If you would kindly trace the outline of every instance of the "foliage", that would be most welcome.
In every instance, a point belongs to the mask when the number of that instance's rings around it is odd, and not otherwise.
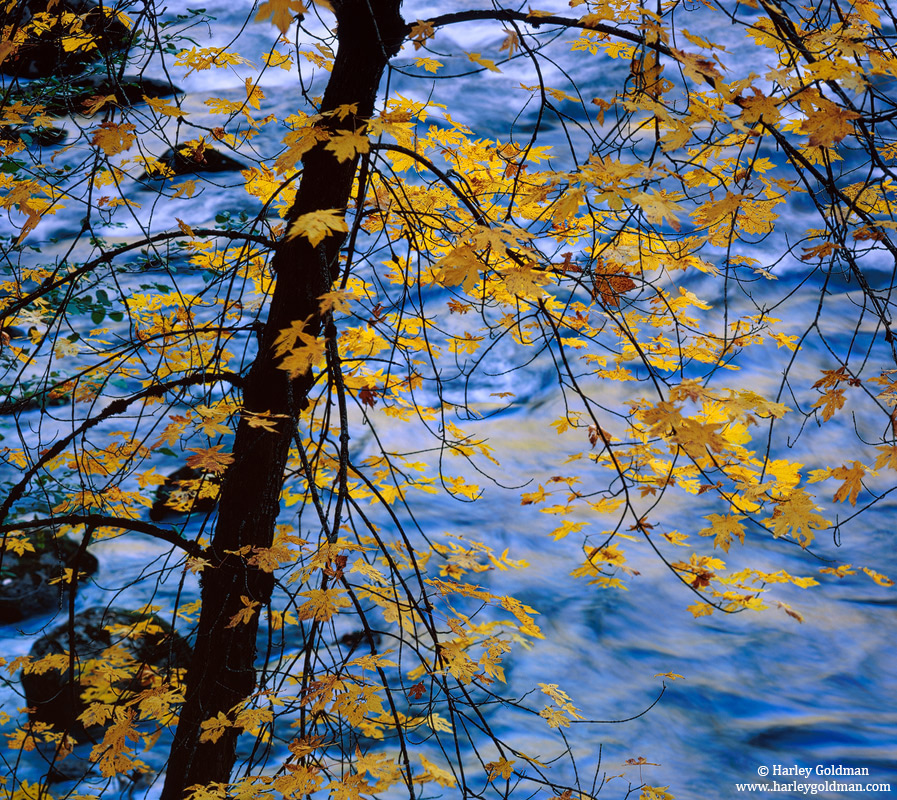
[[[855,573],[890,588],[875,565],[813,560],[821,540],[857,529],[856,514],[890,494],[897,461],[897,353],[892,328],[895,203],[892,10],[868,0],[801,7],[766,2],[644,5],[630,0],[574,0],[566,8],[462,10],[409,22],[372,116],[356,102],[328,107],[324,90],[357,2],[270,0],[250,10],[239,35],[197,10],[175,16],[147,7],[105,7],[132,30],[130,48],[86,67],[119,82],[146,70],[200,87],[185,96],[128,99],[117,89],[67,99],[56,77],[4,79],[1,202],[8,215],[3,251],[2,349],[4,432],[4,554],[29,550],[32,532],[51,527],[84,543],[152,536],[167,548],[141,575],[141,597],[188,637],[202,614],[225,616],[223,628],[259,635],[254,684],[240,702],[201,719],[197,745],[239,740],[240,763],[229,777],[191,789],[192,800],[227,797],[495,796],[592,797],[612,775],[595,762],[587,776],[560,764],[586,717],[574,686],[518,687],[506,675],[515,650],[544,638],[536,608],[495,588],[494,574],[530,566],[500,542],[417,523],[420,511],[443,496],[476,509],[504,490],[520,493],[521,520],[545,529],[545,551],[578,552],[569,577],[591,593],[637,585],[638,567],[656,557],[682,585],[693,616],[743,612],[801,614],[776,596],[781,584],[807,588]],[[105,724],[88,753],[102,779],[150,774],[173,735],[191,677],[147,668],[113,647],[104,662],[84,664],[84,725]],[[255,456],[234,448],[237,429],[287,447],[276,530],[220,552],[211,501],[229,492],[251,511],[255,503],[228,474]],[[502,425],[531,400],[514,385],[528,368],[552,373],[555,390],[539,435],[561,439],[567,456],[507,490],[517,447]],[[66,52],[90,51],[93,41],[84,16],[59,9],[6,18],[0,59],[12,64],[32,38],[52,30]],[[312,157],[352,171],[350,191],[341,207],[302,207],[297,199]],[[292,269],[324,274],[328,290],[273,331],[271,294]],[[470,129],[464,104],[440,105],[436,81],[503,92],[493,132]],[[226,568],[272,579],[273,597],[248,584],[219,609],[201,604],[200,581]],[[27,751],[49,742],[60,760],[73,748],[68,734],[19,717],[9,721],[9,746]],[[244,398],[265,352],[275,361],[290,403]],[[796,576],[751,554],[773,537],[807,551],[805,575]],[[495,731],[493,719],[506,712],[540,730],[547,750],[534,753]],[[70,143],[50,150],[32,142],[62,99]],[[690,496],[700,518],[687,532],[671,529],[663,510],[676,496]],[[466,53],[450,32],[469,24],[488,25],[490,45]],[[213,148],[242,160],[242,172],[202,173]],[[68,658],[11,661],[6,672],[65,670]],[[148,523],[152,494],[181,465],[185,472]],[[45,796],[14,773],[3,790],[10,798]],[[601,85],[564,72],[565,62],[603,71]],[[287,263],[289,242],[320,255],[319,263]],[[806,464],[822,441],[839,450],[837,462]],[[192,166],[185,174],[160,156],[170,147]],[[626,773],[643,797],[672,797]],[[64,578],[72,594],[80,580],[74,568]],[[109,785],[91,778],[87,797]]]

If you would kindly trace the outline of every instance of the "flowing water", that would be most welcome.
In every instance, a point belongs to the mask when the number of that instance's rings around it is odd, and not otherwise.
[[[514,691],[526,692],[538,682],[557,683],[570,694],[587,719],[608,721],[606,725],[575,725],[568,735],[584,785],[596,770],[622,776],[603,791],[610,796],[624,796],[626,782],[668,785],[678,798],[736,797],[735,783],[754,781],[760,767],[828,765],[869,768],[864,782],[889,782],[897,792],[897,649],[895,645],[895,595],[859,575],[825,579],[817,590],[780,589],[775,596],[801,610],[803,625],[781,613],[720,615],[695,620],[685,609],[695,598],[651,552],[630,558],[639,575],[627,581],[628,591],[606,592],[568,578],[583,556],[576,535],[555,543],[549,536],[551,519],[520,505],[519,492],[487,485],[485,499],[473,505],[435,496],[417,504],[417,520],[427,534],[462,533],[531,563],[529,570],[488,573],[482,581],[492,592],[506,592],[538,609],[545,640],[508,658],[508,680]],[[546,426],[564,411],[554,366],[546,355],[507,375],[483,375],[471,386],[475,401],[511,387],[519,402],[490,419],[488,435],[503,464],[491,472],[503,485],[517,487],[557,474],[580,476],[586,485],[597,468],[561,466],[566,454],[578,447]],[[391,91],[447,104],[454,117],[485,137],[505,136],[511,119],[519,136],[533,129],[536,114],[518,83],[534,82],[529,61],[523,58],[503,67],[503,72],[447,81],[413,79],[394,71],[390,76]],[[177,573],[158,583],[169,549],[135,534],[94,546],[102,570],[77,599],[79,608],[108,603],[123,585],[115,604],[170,603],[179,589]],[[813,549],[818,557],[869,565],[886,574],[897,575],[894,535],[894,501],[890,495]],[[845,414],[819,431],[799,431],[784,424],[774,429],[775,443],[795,442],[788,457],[804,462],[807,470],[844,463],[843,451],[866,421]],[[567,51],[544,75],[547,84],[568,90],[563,73],[573,75],[584,97],[611,95],[627,71],[627,64]],[[174,78],[188,93],[182,107],[200,122],[206,96],[245,98],[240,70],[218,70]],[[464,71],[463,50],[496,53],[501,26],[479,23],[456,27],[433,46],[445,54],[446,74]],[[786,541],[750,540],[753,567],[808,575],[825,565]],[[547,761],[564,749],[544,726],[529,726],[521,715],[501,712],[491,722],[522,750]],[[694,533],[714,507],[709,499],[667,497],[650,515],[666,529]],[[778,393],[789,354],[764,352],[746,363],[736,381],[773,397]],[[224,44],[241,30],[244,9],[217,0],[206,6],[215,23],[193,32],[200,46]],[[300,105],[295,74],[270,69],[263,84],[267,99],[263,109],[284,117]],[[0,629],[0,650],[7,658],[26,653],[47,617]],[[702,36],[729,44],[729,60],[737,67],[753,56],[728,27],[705,15],[698,17]],[[206,189],[191,212],[198,222],[239,196],[232,174],[223,176],[219,192]],[[856,298],[856,286],[843,282],[834,286],[827,331],[837,341],[840,315]],[[256,24],[245,31],[238,51],[254,60],[273,43],[270,27]],[[830,357],[816,341],[808,341],[798,368],[803,379],[833,365]],[[781,330],[798,333],[815,307],[811,291],[807,301],[786,305]],[[135,188],[132,194],[152,210],[155,229],[175,226],[175,211]],[[49,442],[66,426],[34,411],[19,421]],[[75,215],[42,222],[40,234],[64,240],[78,229]],[[779,223],[800,236],[810,211],[796,201]],[[270,126],[255,144],[263,154],[275,152],[283,131]],[[710,303],[722,303],[721,289],[709,278],[691,287]],[[548,122],[540,143],[564,148],[562,129]],[[786,268],[778,282],[758,289],[783,298],[792,289]],[[384,430],[397,449],[414,449],[397,424]],[[40,764],[26,753],[17,774],[33,779],[40,774]],[[434,14],[435,7],[405,6],[407,20]],[[4,710],[24,703],[8,686],[2,696]],[[122,239],[140,234],[136,224],[106,232]],[[609,387],[601,400],[609,406],[627,395]],[[656,673],[682,674],[684,680],[669,681],[659,701],[663,682]],[[623,762],[642,756],[652,764],[633,769]],[[887,490],[891,476],[882,473],[875,487]],[[750,255],[764,259],[766,245],[758,244]],[[0,418],[0,432],[9,438],[13,433]],[[821,797],[845,797],[841,792],[820,792]],[[310,93],[321,93],[320,75]],[[187,598],[197,589],[188,581]],[[369,444],[355,442],[359,454]],[[739,563],[734,547],[729,561]]]

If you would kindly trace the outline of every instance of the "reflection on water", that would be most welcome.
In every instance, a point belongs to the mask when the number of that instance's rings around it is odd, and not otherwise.
[[[535,508],[521,508],[519,491],[485,484],[485,498],[474,506],[435,495],[416,507],[417,519],[428,536],[459,532],[533,565],[525,571],[485,573],[478,578],[492,592],[507,593],[538,609],[546,640],[516,651],[505,665],[511,693],[525,694],[538,682],[559,683],[589,720],[608,720],[606,725],[577,725],[569,737],[581,777],[598,769],[625,781],[670,785],[676,797],[735,797],[734,783],[754,781],[759,766],[830,764],[869,768],[869,781],[897,782],[894,747],[897,742],[897,662],[893,596],[880,593],[865,576],[818,576],[823,586],[813,591],[777,586],[776,597],[801,611],[802,625],[778,611],[695,619],[684,609],[695,599],[644,543],[627,545],[630,565],[640,573],[627,580],[628,591],[600,591],[568,576],[581,560],[581,542],[575,535],[555,543],[549,535],[552,521]],[[503,462],[493,473],[503,487],[532,487],[556,474],[578,476],[587,488],[599,468],[586,462],[563,465],[568,452],[584,445],[556,435],[545,423],[564,412],[553,364],[547,353],[520,368],[503,342],[494,352],[507,369],[479,373],[466,386],[452,388],[486,404],[492,391],[514,391],[517,397],[509,407],[482,406],[496,414],[475,433],[487,435]],[[149,602],[169,609],[180,591],[184,602],[196,599],[196,582],[164,571],[170,551],[137,535],[95,544],[102,570],[77,598],[78,609],[109,603],[135,607]],[[832,559],[868,564],[889,575],[897,573],[893,534],[894,506],[888,499],[842,530],[838,542],[820,540],[814,550],[819,562],[785,540],[750,541],[753,566],[809,575]],[[810,469],[842,463],[842,449],[860,433],[873,441],[881,431],[865,430],[864,418],[847,413],[827,425],[825,451],[814,436],[787,419],[774,428],[775,440]],[[854,312],[856,282],[840,274],[827,282],[833,296],[820,326],[834,346],[844,339],[865,347],[874,330],[868,321],[858,334],[842,328],[843,310]],[[501,710],[490,721],[523,750],[545,762],[563,752],[561,741],[534,727],[526,713]],[[780,394],[789,354],[766,349],[746,360],[734,380],[772,398]],[[697,532],[711,501],[669,494],[650,514],[665,531]],[[480,83],[464,88],[463,117],[476,129],[488,131],[497,124],[494,100],[497,85]],[[0,651],[8,658],[27,653],[33,637],[51,622],[45,618],[0,630]],[[791,375],[807,381],[831,364],[831,354],[812,338]],[[781,332],[800,333],[814,312],[816,299],[777,309]],[[277,72],[267,95],[282,116],[292,111],[297,96],[286,75]],[[184,85],[191,92],[183,108],[199,113],[217,75],[195,73]],[[383,443],[399,451],[416,450],[403,426],[379,421]],[[757,287],[754,300],[770,307],[790,292],[787,275],[780,282]],[[719,307],[722,303],[720,283],[705,275],[688,287]],[[617,406],[632,394],[627,385],[609,384],[594,392],[607,407]],[[46,235],[74,235],[74,219],[63,216],[41,224]],[[261,152],[274,151],[284,131],[270,128],[255,142]],[[222,21],[216,35],[225,36],[232,21],[225,5],[212,3],[209,10]],[[394,86],[412,96],[427,96],[423,87],[395,74]],[[24,704],[13,684],[2,689],[2,707],[8,710]],[[33,780],[41,774],[41,764],[26,753],[20,778]],[[221,199],[208,192],[195,201],[212,219]],[[800,199],[791,208],[790,224],[801,230],[808,209]],[[174,212],[162,205],[153,211],[159,228],[174,225]],[[530,131],[535,123],[521,98],[518,136]],[[590,66],[576,77],[597,84],[609,75]],[[51,418],[40,421],[48,443],[59,433]],[[624,761],[641,756],[660,766],[626,767]],[[391,520],[374,507],[371,518],[388,530]],[[220,96],[243,91],[238,81],[228,87],[214,86]],[[258,50],[270,47],[267,34],[256,33]],[[891,475],[880,475],[872,485],[885,490]],[[667,671],[685,676],[682,681],[653,677]],[[132,229],[108,231],[122,237],[139,233],[135,222]],[[472,27],[466,34],[474,39],[493,35]],[[135,185],[132,190],[151,206],[150,195]],[[364,457],[365,439],[357,440],[355,456]],[[734,548],[727,559],[736,566],[741,556]],[[520,77],[507,70],[508,85]],[[443,84],[439,92],[463,91]]]

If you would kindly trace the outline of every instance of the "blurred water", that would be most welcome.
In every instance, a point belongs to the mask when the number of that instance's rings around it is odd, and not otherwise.
[[[568,737],[582,777],[599,768],[626,781],[668,785],[678,798],[735,797],[735,783],[756,780],[758,766],[830,764],[869,768],[868,781],[897,783],[897,659],[894,596],[862,576],[817,576],[824,585],[814,590],[780,587],[775,596],[802,611],[803,625],[778,612],[694,618],[684,608],[696,599],[643,543],[628,550],[630,565],[641,574],[627,581],[629,592],[602,592],[568,577],[582,559],[581,542],[575,535],[556,543],[548,535],[552,520],[520,504],[519,493],[486,484],[484,499],[475,506],[436,495],[416,504],[417,520],[428,535],[461,532],[533,565],[524,571],[483,573],[480,581],[493,592],[506,592],[537,608],[546,640],[512,655],[506,665],[511,693],[526,693],[538,682],[559,683],[589,720],[620,720],[637,716],[659,697],[664,671],[684,675],[684,681],[669,681],[660,703],[634,721],[596,725],[577,724]],[[515,391],[516,401],[489,421],[488,435],[503,464],[491,472],[504,486],[531,486],[555,474],[580,476],[587,485],[595,466],[562,465],[568,452],[581,446],[555,434],[545,423],[564,412],[553,364],[547,354],[517,371],[513,348],[495,351],[507,371],[482,372],[468,388],[474,401],[489,402],[489,392]],[[533,130],[536,116],[518,83],[532,81],[528,61],[517,60],[498,75],[473,75],[462,81],[419,80],[394,71],[389,77],[391,89],[409,97],[447,103],[455,117],[484,137],[505,135],[510,118],[519,137]],[[188,600],[196,597],[196,581],[163,570],[170,551],[137,534],[94,545],[102,570],[78,598],[78,609],[100,604],[171,606],[178,591]],[[751,540],[752,566],[810,576],[829,559],[867,564],[887,574],[897,574],[893,501],[889,497],[843,528],[837,541],[820,541],[814,549],[818,561],[785,541]],[[843,464],[845,448],[855,446],[856,427],[872,441],[882,432],[864,430],[863,405],[855,418],[846,413],[825,426],[825,440],[786,421],[775,427],[775,443],[795,442],[788,457],[806,462],[806,469]],[[625,73],[627,64],[568,53],[546,72],[546,83],[568,91],[563,74],[572,74],[586,99],[612,91]],[[202,121],[206,96],[245,97],[241,68],[173,76],[188,93],[183,106],[194,122]],[[497,51],[501,26],[472,22],[438,39],[449,75],[470,65],[461,50]],[[502,711],[490,722],[524,751],[545,761],[563,753],[563,743],[521,714]],[[780,391],[789,353],[766,349],[746,360],[736,382],[774,398]],[[664,529],[695,533],[712,507],[709,499],[668,495],[650,515]],[[263,109],[284,117],[302,105],[294,73],[267,71]],[[216,21],[197,39],[202,46],[223,45],[242,31],[244,9],[216,0],[205,5]],[[197,197],[191,207],[191,225],[210,224],[224,203],[230,208],[240,179],[226,175]],[[854,310],[856,283],[836,282],[823,327],[839,349],[854,334],[839,328]],[[737,65],[755,54],[730,25],[704,13],[685,25],[729,47],[729,61]],[[25,653],[47,618],[0,630],[0,651],[9,657]],[[815,310],[816,296],[810,291],[777,311],[784,333],[800,333]],[[811,337],[791,377],[810,381],[832,363],[831,355]],[[125,191],[146,205],[159,229],[175,226],[176,209],[135,184]],[[255,60],[275,42],[268,25],[248,26],[239,52]],[[800,237],[812,210],[799,197],[780,222]],[[41,224],[42,235],[64,238],[77,234],[76,217],[62,215]],[[768,306],[791,292],[786,264],[779,281],[758,287],[756,294]],[[384,441],[398,450],[415,449],[401,425],[378,422]],[[50,442],[65,427],[35,413],[22,421]],[[285,129],[273,123],[253,143],[263,155],[275,152]],[[689,287],[710,302],[722,302],[720,286],[707,276]],[[556,119],[544,122],[541,142],[564,148],[563,134]],[[599,389],[604,406],[626,399],[629,387],[614,385]],[[41,774],[41,765],[26,754],[17,775],[32,780]],[[433,3],[406,3],[407,20],[434,13]],[[106,234],[125,241],[141,231],[137,219]],[[749,254],[762,260],[775,254],[773,242],[754,245]],[[4,710],[23,704],[8,686],[0,696]],[[660,766],[626,767],[623,761],[641,756]],[[389,526],[388,517],[373,508],[373,521]],[[890,269],[876,256],[869,259],[870,269]],[[884,490],[893,477],[883,473],[875,486]],[[370,442],[358,439],[355,456],[363,455]],[[439,13],[468,3],[439,3]],[[324,86],[318,74],[313,90]],[[616,797],[614,782],[605,791]]]

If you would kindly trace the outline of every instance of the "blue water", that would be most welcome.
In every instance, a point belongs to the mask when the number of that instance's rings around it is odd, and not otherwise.
[[[697,600],[645,546],[624,544],[636,576],[626,580],[628,591],[604,592],[568,576],[582,561],[582,537],[576,533],[557,543],[548,536],[556,520],[520,503],[520,489],[504,489],[482,480],[486,496],[476,505],[424,494],[414,504],[417,523],[429,537],[458,532],[532,564],[525,571],[481,573],[476,580],[493,592],[510,594],[537,609],[545,640],[515,651],[505,660],[509,695],[523,695],[539,682],[560,684],[589,723],[575,723],[566,736],[584,787],[595,772],[615,777],[602,796],[623,796],[630,782],[668,786],[676,798],[735,798],[735,783],[757,780],[759,767],[835,765],[869,768],[868,782],[897,782],[897,650],[895,646],[895,595],[860,574],[839,579],[816,572],[829,559],[868,566],[897,576],[897,549],[893,544],[894,501],[890,495],[833,534],[822,531],[811,556],[794,545],[749,532],[751,566],[818,577],[823,586],[809,590],[775,586],[775,597],[803,613],[802,625],[778,610],[694,619],[685,607]],[[469,429],[489,438],[502,466],[485,465],[502,486],[534,488],[554,475],[575,476],[594,486],[596,467],[585,462],[563,465],[568,453],[587,448],[581,435],[556,436],[546,423],[564,413],[554,363],[546,352],[531,362],[508,343],[497,347],[498,365],[448,387],[450,396],[467,396],[491,414],[487,427]],[[511,118],[519,136],[534,130],[536,112],[517,85],[533,81],[528,62],[520,58],[496,74],[474,75],[459,81],[417,80],[394,71],[389,77],[393,92],[447,104],[455,117],[484,137],[504,136]],[[93,546],[102,569],[77,599],[79,609],[104,603],[171,605],[180,587],[178,571],[164,572],[169,550],[146,538],[131,534]],[[881,414],[873,417],[871,403],[853,398],[842,413],[820,429],[804,429],[788,418],[773,428],[773,449],[810,469],[839,465],[852,456],[870,462],[875,450],[856,448],[857,432],[872,443],[882,436]],[[782,377],[791,355],[768,347],[745,359],[742,371],[724,376],[731,384],[750,388],[793,406],[789,385],[809,382],[836,365],[820,339],[809,337],[785,384]],[[833,281],[821,327],[836,354],[872,347],[875,360],[885,357],[873,342],[874,327],[867,317],[854,336],[858,292],[855,281]],[[560,47],[557,67],[546,67],[546,83],[568,91],[563,72],[573,75],[585,98],[610,93],[627,70],[626,62],[589,59]],[[789,299],[799,265],[792,260],[779,269],[780,280],[755,288],[755,296],[782,318],[778,330],[800,334],[816,309],[813,287]],[[489,716],[494,729],[523,751],[545,762],[564,754],[565,743],[526,713],[502,709]],[[245,97],[241,69],[196,73],[184,79],[176,67],[172,77],[188,92],[183,105],[193,122],[209,122],[203,100],[210,95],[234,99]],[[720,510],[709,497],[666,494],[657,506],[651,497],[643,502],[658,530],[696,533],[704,514]],[[450,74],[471,66],[461,50],[496,53],[500,27],[478,23],[456,28],[435,43]],[[274,69],[266,72],[264,110],[283,116],[301,106],[295,75]],[[206,5],[216,22],[194,34],[201,46],[227,43],[244,22],[231,6],[217,1]],[[240,182],[225,174],[190,206],[191,224],[201,224],[237,195]],[[35,412],[20,417],[20,434],[47,447],[72,422]],[[0,631],[0,650],[8,658],[28,652],[33,638],[51,620],[42,617]],[[76,214],[61,214],[43,221],[35,236],[60,238],[58,246],[45,244],[45,257],[59,254],[79,228]],[[728,44],[731,64],[746,63],[753,55],[727,26],[698,16],[702,36]],[[152,210],[153,229],[169,229],[182,213],[176,204],[154,203],[152,193],[124,184],[125,192]],[[269,26],[249,25],[239,51],[254,60],[274,42]],[[781,221],[785,234],[800,236],[813,211],[799,195]],[[399,424],[377,420],[388,448],[411,451],[418,445]],[[688,288],[720,309],[725,300],[718,280],[703,276],[689,280]],[[631,397],[630,386],[588,386],[606,408]],[[261,154],[274,155],[285,129],[273,123],[253,143]],[[564,148],[560,123],[548,116],[539,143]],[[42,766],[26,753],[14,771],[18,779],[35,780]],[[139,236],[141,226],[134,220],[106,231],[111,240]],[[889,280],[889,266],[874,252],[868,260],[869,275]],[[749,254],[763,260],[778,252],[776,239],[751,246]],[[160,270],[126,278],[127,286],[170,279]],[[23,704],[11,684],[0,691],[4,711]],[[374,443],[361,435],[353,444],[355,457],[376,453]],[[868,484],[880,492],[893,488],[893,476],[884,470]],[[433,5],[406,4],[406,19],[428,16]],[[825,503],[820,500],[830,518],[851,516],[855,509]],[[518,397],[505,408],[488,396],[495,391],[514,391]],[[749,307],[747,298],[732,291],[732,314]],[[186,601],[196,598],[196,581],[188,578],[183,589]],[[373,507],[372,520],[389,528],[390,518]],[[253,213],[257,205],[241,198],[234,209]],[[623,763],[639,756],[653,763],[639,768]],[[743,560],[735,546],[726,559],[734,567]],[[593,524],[596,533],[615,522],[610,516]],[[674,682],[653,676],[668,671],[685,677]],[[118,428],[112,422],[96,430],[99,438]],[[324,78],[318,73],[310,91],[320,93]],[[9,440],[17,434],[7,426],[0,431]],[[556,768],[569,779],[570,766]],[[526,701],[538,711],[539,697]]]

